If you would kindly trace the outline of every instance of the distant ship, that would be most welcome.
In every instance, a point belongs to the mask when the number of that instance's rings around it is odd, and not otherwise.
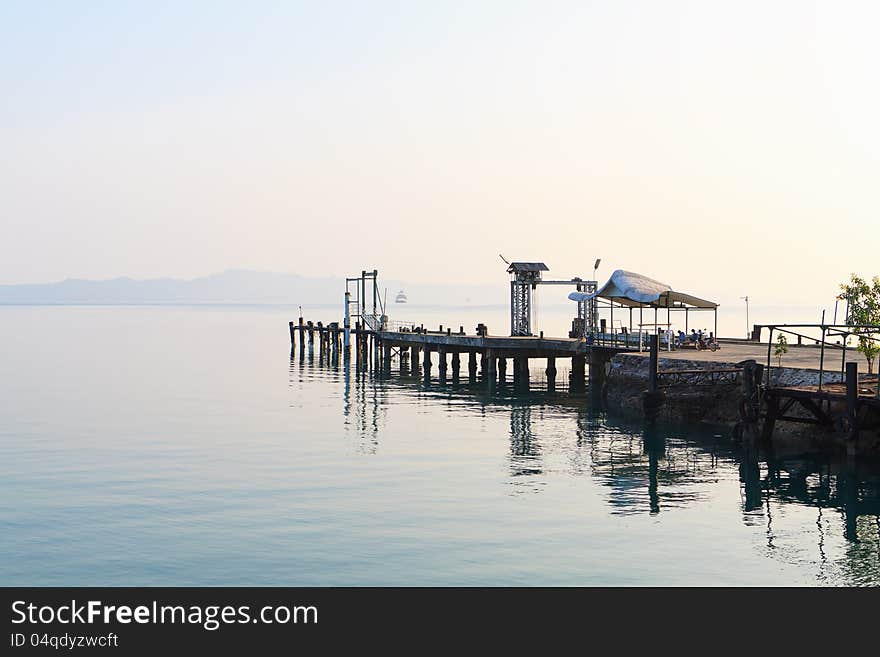
[[[396,296],[395,301],[395,303],[407,303],[407,297],[404,291],[400,290]]]

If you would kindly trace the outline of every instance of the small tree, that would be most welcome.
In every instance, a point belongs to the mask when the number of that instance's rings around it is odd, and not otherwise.
[[[782,356],[788,352],[788,346],[787,339],[785,335],[780,333],[777,339],[777,343],[774,351],[774,355],[777,359],[777,366],[781,368]]]
[[[874,276],[870,284],[855,274],[851,274],[849,283],[840,285],[841,293],[838,297],[839,300],[846,300],[848,304],[846,324],[850,326],[880,325],[880,277]],[[876,340],[876,334],[872,331],[861,331],[857,334],[858,340],[858,349],[866,358],[868,369],[868,373],[872,375],[874,362],[880,351],[880,345]]]

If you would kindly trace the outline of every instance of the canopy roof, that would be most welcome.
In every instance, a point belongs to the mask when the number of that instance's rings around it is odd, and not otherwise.
[[[585,301],[595,297],[607,299],[624,306],[634,307],[715,309],[719,304],[684,293],[673,291],[670,286],[640,274],[623,270],[615,270],[607,282],[594,293],[576,292],[569,293],[568,298],[575,301]]]
[[[549,268],[543,262],[512,262],[507,269],[508,273],[521,272],[532,272],[549,271]]]

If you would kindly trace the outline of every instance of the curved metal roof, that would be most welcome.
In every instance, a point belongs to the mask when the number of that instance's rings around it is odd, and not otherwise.
[[[573,292],[568,295],[569,299],[576,301],[585,301],[595,297],[607,299],[624,306],[635,307],[666,308],[685,308],[716,309],[719,304],[685,293],[675,291],[668,285],[638,273],[621,270],[615,270],[607,282],[594,293]]]

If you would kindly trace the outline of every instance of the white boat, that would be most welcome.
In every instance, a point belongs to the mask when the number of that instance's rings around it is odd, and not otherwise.
[[[407,297],[404,291],[400,290],[396,296],[395,299],[395,303],[407,303]]]

